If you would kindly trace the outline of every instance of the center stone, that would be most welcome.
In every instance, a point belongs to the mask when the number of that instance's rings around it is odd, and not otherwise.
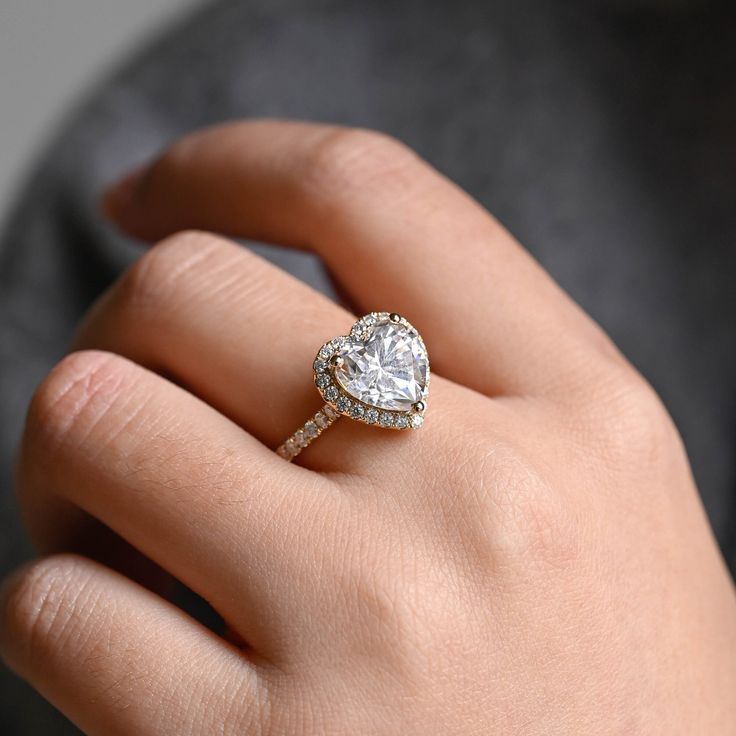
[[[383,409],[409,411],[414,403],[424,398],[428,375],[428,360],[425,348],[416,331],[401,324],[386,322],[375,326],[370,336],[363,341],[351,341],[339,352],[344,361],[341,367],[335,369],[335,377],[345,391],[363,403]]]

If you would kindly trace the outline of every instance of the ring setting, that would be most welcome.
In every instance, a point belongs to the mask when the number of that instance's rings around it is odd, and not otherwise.
[[[422,426],[427,405],[430,376],[429,358],[422,338],[410,322],[397,313],[372,312],[355,321],[349,335],[338,336],[321,346],[313,362],[314,382],[325,403],[322,408],[276,450],[284,459],[291,460],[341,416],[346,416],[356,421],[386,429],[401,430],[417,429]]]

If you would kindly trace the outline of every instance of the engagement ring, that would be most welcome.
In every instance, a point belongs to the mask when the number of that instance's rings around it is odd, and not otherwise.
[[[339,336],[324,344],[319,350],[313,364],[314,381],[325,403],[321,409],[277,449],[277,453],[290,462],[316,438],[342,415],[367,424],[394,430],[417,429],[423,424],[430,379],[429,361],[425,345],[417,330],[405,319],[396,313],[373,312],[359,319],[353,326],[349,336]]]

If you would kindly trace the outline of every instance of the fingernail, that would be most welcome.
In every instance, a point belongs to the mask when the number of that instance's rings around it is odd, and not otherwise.
[[[147,167],[140,166],[127,173],[123,178],[113,184],[103,193],[101,201],[101,207],[104,213],[110,218],[114,220],[121,219],[132,206],[134,202],[139,184],[145,173]]]

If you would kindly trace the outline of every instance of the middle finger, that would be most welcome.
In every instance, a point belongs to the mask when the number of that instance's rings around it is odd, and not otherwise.
[[[251,239],[312,249],[321,256],[352,301],[366,311],[387,309],[408,314],[433,344],[433,362],[443,376],[489,396],[550,396],[568,403],[573,390],[622,361],[600,329],[573,303],[531,257],[481,206],[397,141],[374,132],[310,123],[264,120],[228,124],[192,134],[173,144],[162,156],[117,187],[106,198],[107,211],[125,231],[152,240],[192,226]]]

